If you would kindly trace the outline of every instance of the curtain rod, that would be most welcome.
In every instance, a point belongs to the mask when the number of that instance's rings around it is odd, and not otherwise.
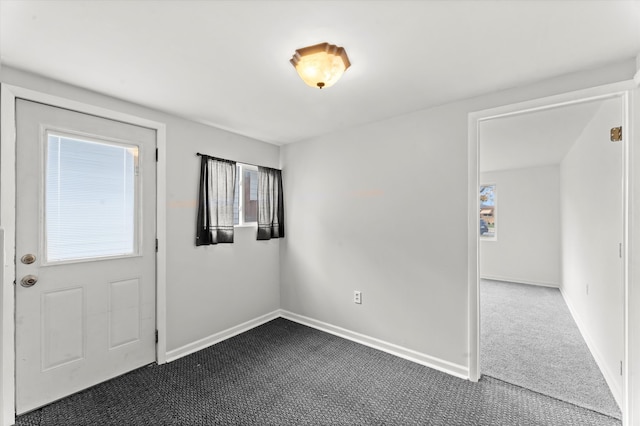
[[[199,156],[203,156],[215,159],[217,159],[225,161],[234,161],[232,160],[222,159],[222,158],[200,153],[201,152],[196,152],[196,155]],[[267,167],[255,164],[243,162],[235,162],[238,163],[244,164],[256,167]],[[272,168],[273,169],[277,170],[281,170],[282,169]]]

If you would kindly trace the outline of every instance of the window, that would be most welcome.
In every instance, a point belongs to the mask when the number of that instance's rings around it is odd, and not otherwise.
[[[257,199],[258,191],[258,171],[256,166],[241,164],[237,164],[237,177],[234,201],[234,225],[239,226],[252,225],[257,224],[258,212],[258,203]]]
[[[479,230],[481,238],[489,240],[497,240],[496,227],[496,186],[494,183],[489,185],[480,185],[480,195]]]
[[[137,185],[138,147],[58,134],[48,133],[46,143],[45,204],[45,250],[47,262],[77,261],[83,259],[132,255],[137,254]]]

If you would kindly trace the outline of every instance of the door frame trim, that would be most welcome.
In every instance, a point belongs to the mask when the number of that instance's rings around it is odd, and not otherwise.
[[[156,205],[156,236],[158,240],[158,249],[156,255],[156,327],[158,331],[158,342],[156,346],[156,363],[161,364],[166,363],[166,238],[167,234],[166,215],[166,124],[141,117],[16,86],[1,83],[0,94],[0,258],[2,262],[2,270],[0,274],[0,304],[2,315],[0,319],[0,376],[2,384],[0,390],[0,425],[12,425],[15,421],[15,289],[15,280],[16,170],[16,99],[19,98],[144,127],[156,130],[156,147],[158,147]]]
[[[579,103],[587,101],[621,96],[625,105],[623,124],[626,134],[623,141],[623,275],[625,299],[624,304],[624,368],[621,411],[624,425],[629,425],[634,406],[631,396],[632,389],[630,380],[633,372],[637,372],[640,366],[632,361],[639,355],[633,352],[634,346],[632,342],[638,329],[630,324],[629,317],[630,309],[637,309],[634,300],[629,298],[630,280],[631,239],[629,221],[633,211],[630,202],[631,169],[634,165],[630,153],[630,147],[636,138],[629,114],[632,108],[630,92],[637,87],[637,82],[629,80],[621,82],[541,98],[474,112],[468,114],[468,303],[468,318],[469,378],[473,381],[480,380],[480,339],[479,258],[479,223],[477,214],[479,207],[479,199],[477,193],[479,182],[479,144],[480,140],[479,125],[483,121]]]

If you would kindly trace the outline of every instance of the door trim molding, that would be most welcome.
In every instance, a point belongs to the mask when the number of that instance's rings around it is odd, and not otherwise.
[[[158,332],[158,342],[156,346],[156,360],[158,364],[166,363],[166,183],[166,124],[137,116],[23,88],[2,83],[0,93],[0,242],[2,269],[0,276],[0,303],[2,315],[0,319],[0,377],[2,384],[0,390],[0,425],[12,425],[15,421],[15,289],[13,284],[15,280],[15,241],[16,151],[16,113],[15,109],[16,97],[144,127],[156,130],[156,147],[158,148],[156,210],[156,234],[158,241],[158,249],[156,255],[156,325]]]
[[[629,202],[630,192],[630,169],[629,146],[635,138],[629,117],[630,103],[629,92],[638,86],[634,80],[620,82],[561,94],[474,112],[468,114],[468,270],[468,320],[469,376],[471,381],[478,381],[480,377],[480,344],[479,253],[479,223],[478,219],[479,203],[478,191],[479,181],[479,144],[480,140],[479,125],[483,121],[580,103],[587,101],[611,98],[621,96],[626,105],[622,124],[627,131],[623,143],[623,196],[624,230],[623,267],[625,296],[624,307],[624,366],[622,404],[623,425],[628,426],[633,408],[630,396],[630,380],[632,371],[640,366],[633,363],[632,347],[629,343],[638,329],[629,323],[629,309],[640,308],[636,306],[630,306],[629,294],[629,260],[632,256],[629,244],[629,219],[632,212]]]

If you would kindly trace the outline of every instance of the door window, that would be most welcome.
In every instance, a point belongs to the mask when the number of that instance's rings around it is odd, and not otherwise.
[[[138,253],[137,234],[137,191],[138,147],[110,142],[47,132],[46,145],[45,203],[45,250],[47,262],[61,262],[108,257],[134,255]]]

